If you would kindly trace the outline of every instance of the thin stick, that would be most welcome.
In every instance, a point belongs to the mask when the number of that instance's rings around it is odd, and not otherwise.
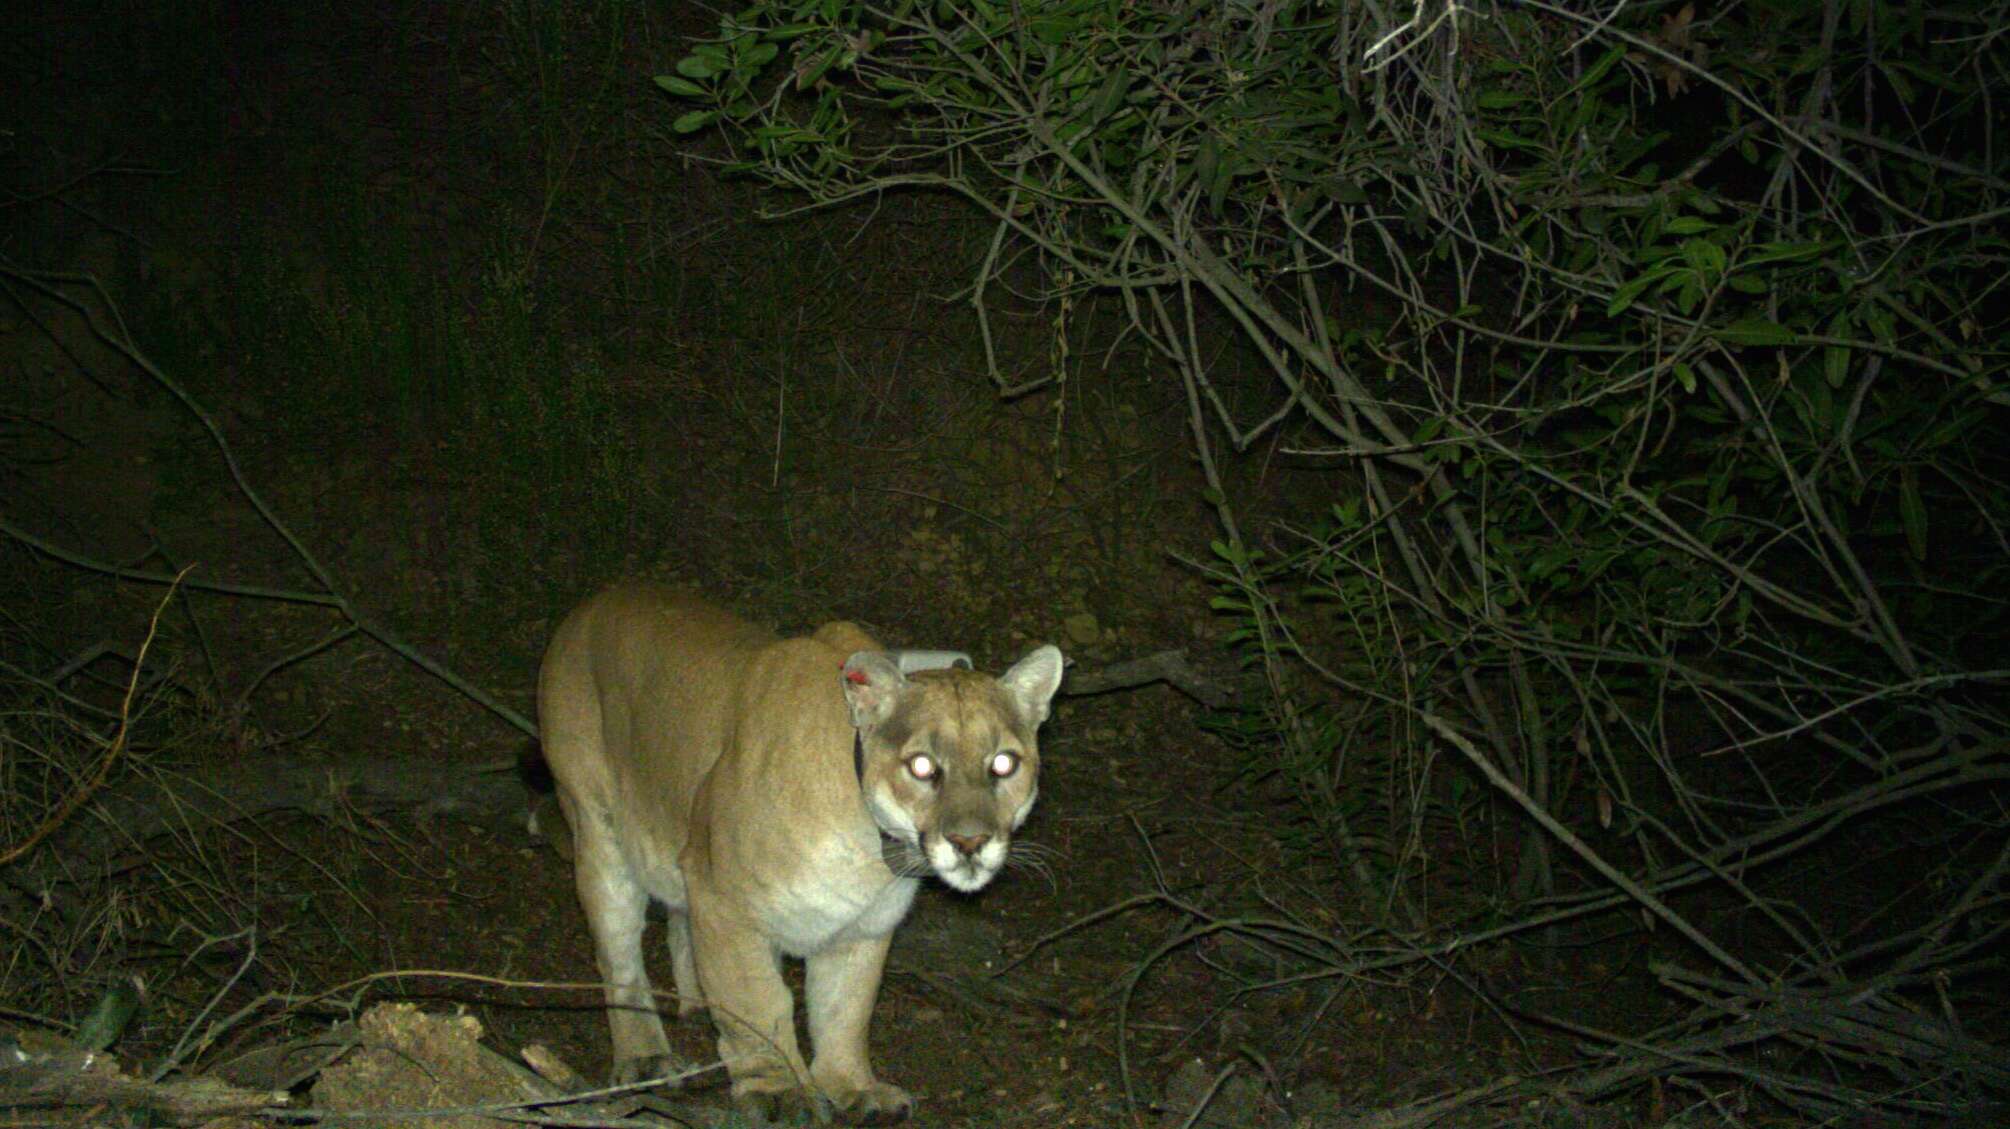
[[[43,273],[24,271],[0,257],[0,270],[80,315],[97,338],[114,349],[172,395],[199,422],[222,458],[232,483],[269,527],[286,543],[324,591],[322,595],[205,584],[208,590],[308,603],[335,608],[361,632],[442,681],[529,736],[537,736],[536,726],[516,711],[424,654],[389,630],[365,618],[339,590],[333,576],[252,485],[237,460],[234,450],[208,411],[177,382],[140,352],[121,316],[117,304],[95,276],[87,274]],[[2,520],[0,530],[60,559],[129,579],[157,582],[154,574],[127,575],[130,571],[68,554]],[[69,296],[58,284],[83,285],[96,295],[113,323],[108,328],[97,314],[96,309]]]
[[[87,799],[103,786],[113,766],[128,749],[132,706],[147,653],[155,637],[160,616],[174,594],[173,585],[180,583],[181,575],[171,582],[170,591],[156,606],[150,619],[148,631],[135,660],[120,707],[118,728],[109,746],[84,782],[73,789],[25,840],[0,853],[0,866],[4,866],[24,856],[69,819]]]
[[[1647,889],[1612,865],[1535,802],[1469,741],[1442,719],[1424,712],[1420,717],[1426,726],[1461,752],[1497,788],[1509,795],[1527,814],[1610,882],[1638,903],[1675,929],[1722,966],[1735,972],[1753,986],[1766,982],[1746,965],[1700,932],[1690,922]]]

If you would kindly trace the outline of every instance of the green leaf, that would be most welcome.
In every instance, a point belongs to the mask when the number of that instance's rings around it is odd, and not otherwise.
[[[837,47],[830,47],[819,53],[811,63],[798,71],[795,81],[795,88],[800,91],[813,86],[830,68],[838,58],[842,49]],[[889,89],[887,82],[883,80],[878,84],[881,89]]]
[[[1536,149],[1541,148],[1535,141],[1504,130],[1486,129],[1473,131],[1476,137],[1496,147],[1507,149]]]
[[[1920,449],[1935,449],[1946,445],[1963,436],[1969,429],[1977,424],[1980,417],[1972,412],[1962,412],[1944,421],[1927,431],[1917,444]]]
[[[144,1001],[144,989],[138,976],[130,976],[111,987],[76,1029],[73,1040],[79,1047],[92,1051],[103,1051],[115,1044]]]
[[[1607,74],[1625,56],[1626,48],[1623,44],[1615,44],[1585,72],[1584,76],[1570,88],[1571,92],[1589,89]]]
[[[1715,225],[1700,217],[1694,216],[1679,216],[1670,220],[1664,229],[1667,233],[1677,235],[1692,235],[1715,229]]]
[[[1701,274],[1692,270],[1675,273],[1661,288],[1664,293],[1673,292],[1676,310],[1686,316],[1692,313],[1700,303],[1702,296]]]
[[[720,70],[712,60],[694,54],[678,60],[675,69],[679,74],[691,79],[707,79],[716,75]]]
[[[1367,193],[1358,182],[1351,178],[1337,177],[1326,181],[1326,189],[1328,196],[1338,203],[1349,205],[1367,204],[1369,198]]]
[[[1552,544],[1534,552],[1527,560],[1525,571],[1528,578],[1538,580],[1552,575],[1569,563],[1576,555],[1575,547],[1566,545]]]
[[[1753,254],[1741,261],[1741,267],[1751,267],[1779,261],[1796,261],[1808,259],[1828,248],[1830,244],[1823,242],[1772,242],[1759,245]]]
[[[1915,89],[1906,76],[1903,68],[1880,68],[1880,76],[1891,84],[1894,94],[1901,104],[1911,104],[1915,97]]]
[[[1082,18],[1078,15],[1064,13],[1034,18],[1027,27],[1036,38],[1047,45],[1059,46],[1065,44],[1081,30]]]
[[[1694,394],[1697,389],[1697,377],[1690,365],[1680,360],[1674,362],[1673,369],[1678,382],[1682,387],[1685,393]]]
[[[1112,68],[1097,92],[1090,111],[1090,120],[1096,124],[1104,121],[1121,106],[1128,87],[1128,75],[1122,68]]]
[[[1717,336],[1726,343],[1759,346],[1779,346],[1793,344],[1798,338],[1794,332],[1765,318],[1747,317],[1738,320],[1723,328]]]
[[[1630,307],[1639,296],[1650,286],[1666,277],[1671,272],[1665,267],[1658,267],[1620,286],[1609,303],[1606,311],[1608,316],[1615,316]]]
[[[694,110],[685,113],[676,118],[672,127],[675,132],[686,134],[694,132],[704,127],[717,117],[717,111],[709,110]]]
[[[1213,183],[1220,154],[1219,144],[1211,132],[1203,136],[1196,147],[1192,164],[1192,173],[1196,183],[1205,189]]]
[[[1232,155],[1224,154],[1222,159],[1216,162],[1213,171],[1213,178],[1208,187],[1208,199],[1211,213],[1217,217],[1221,214],[1227,191],[1234,178],[1236,164]]]
[[[654,80],[658,86],[670,94],[681,97],[705,97],[704,89],[691,81],[674,75],[656,75]]]
[[[1926,555],[1927,512],[1920,492],[1916,474],[1910,466],[1901,471],[1899,501],[1901,518],[1909,548],[1915,559],[1923,560]]]
[[[1692,238],[1684,240],[1679,249],[1683,257],[1696,270],[1713,278],[1721,274],[1726,262],[1725,252],[1717,244],[1705,239]]]

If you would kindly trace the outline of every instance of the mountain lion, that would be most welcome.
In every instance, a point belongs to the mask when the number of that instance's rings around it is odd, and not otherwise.
[[[830,623],[808,636],[783,639],[694,598],[653,586],[629,583],[599,593],[562,621],[545,655],[538,686],[541,741],[573,843],[578,892],[590,925],[610,1019],[615,1081],[632,1082],[677,1072],[644,969],[640,939],[651,898],[669,908],[669,946],[680,1016],[710,1008],[736,1103],[764,1117],[791,1107],[876,1122],[900,1120],[913,1108],[907,1091],[876,1079],[868,1058],[867,1029],[893,930],[907,912],[921,875],[931,872],[959,891],[978,891],[995,877],[1036,797],[1039,755],[1035,739],[1062,676],[1063,656],[1053,646],[1039,646],[998,679],[955,668],[903,674],[895,658],[853,623]],[[812,1062],[806,1067],[796,1044],[792,997],[778,967],[781,956],[804,957]]]

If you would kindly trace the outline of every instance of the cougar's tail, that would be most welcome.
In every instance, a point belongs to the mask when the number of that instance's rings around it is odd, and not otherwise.
[[[534,740],[526,745],[518,760],[519,774],[527,790],[526,826],[531,835],[544,837],[562,858],[571,862],[574,857],[571,829],[557,800],[555,780],[543,756],[540,744]]]

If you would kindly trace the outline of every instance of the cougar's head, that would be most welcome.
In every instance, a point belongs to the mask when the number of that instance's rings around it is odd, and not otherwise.
[[[843,688],[864,749],[860,781],[867,806],[880,829],[904,844],[951,887],[969,893],[985,886],[1006,862],[1011,836],[1028,815],[1036,798],[1039,758],[1036,737],[1062,676],[1063,658],[1054,646],[1036,648],[999,678],[954,668],[903,675],[892,656],[878,651],[858,651],[844,665]]]

